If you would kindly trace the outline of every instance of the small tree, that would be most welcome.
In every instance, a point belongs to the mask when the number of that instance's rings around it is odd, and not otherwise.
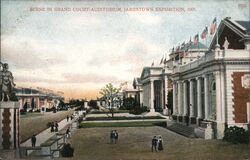
[[[112,116],[113,118],[114,116],[114,103],[113,103],[115,98],[116,98],[118,93],[121,89],[122,88],[117,88],[112,85],[114,84],[108,83],[110,84],[106,84],[105,87],[103,87],[99,93],[106,99],[106,101],[109,105],[109,111],[111,112]]]

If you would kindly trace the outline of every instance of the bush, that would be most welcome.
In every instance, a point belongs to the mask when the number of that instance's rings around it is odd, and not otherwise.
[[[147,107],[136,107],[128,112],[131,114],[133,114],[138,115],[144,112],[147,112]]]
[[[74,149],[75,148],[72,148],[70,144],[65,144],[62,149],[61,152],[62,157],[73,157]]]
[[[225,129],[225,134],[223,138],[223,140],[233,143],[233,144],[242,143],[248,144],[249,142],[249,134],[245,129],[241,127],[240,127],[235,126],[231,127]]]
[[[20,113],[21,115],[25,115],[26,114],[26,110],[22,109],[20,109]]]

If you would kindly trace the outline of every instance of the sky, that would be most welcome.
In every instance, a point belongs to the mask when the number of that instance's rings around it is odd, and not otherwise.
[[[108,83],[112,83],[116,86],[127,81],[130,89],[132,82],[135,77],[140,77],[143,67],[151,65],[153,61],[155,65],[158,65],[162,57],[168,57],[169,51],[172,47],[188,41],[193,38],[195,34],[201,33],[206,26],[209,27],[215,16],[218,21],[226,17],[230,17],[234,20],[249,20],[249,1],[245,0],[230,0],[217,2],[212,0],[208,1],[197,0],[197,1],[178,0],[174,1],[133,1],[129,0],[117,1],[44,1],[40,0],[36,1],[1,1],[1,61],[9,64],[9,69],[13,73],[17,87],[27,87],[32,88],[41,87],[64,92],[65,98],[81,98],[94,99],[101,96],[99,94],[100,89]],[[207,38],[211,40],[212,36]]]

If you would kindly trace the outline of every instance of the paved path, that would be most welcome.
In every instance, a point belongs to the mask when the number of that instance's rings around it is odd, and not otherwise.
[[[54,136],[56,133],[57,132],[52,132],[51,133],[50,128],[47,129],[41,132],[37,135],[36,136],[36,146],[39,146],[50,138]],[[61,130],[68,125],[72,123],[74,119],[71,121],[70,119],[68,123],[66,119],[64,119],[58,123],[59,127],[58,129],[59,131]],[[21,144],[20,146],[22,147],[26,146],[25,147],[31,146],[31,138]]]

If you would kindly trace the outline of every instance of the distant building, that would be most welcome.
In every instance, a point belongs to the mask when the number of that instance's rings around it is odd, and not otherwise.
[[[136,104],[142,107],[143,107],[143,91],[141,79],[137,77],[137,78],[134,79],[133,83],[133,87],[136,92],[135,94],[135,98]]]
[[[26,105],[28,110],[32,108],[32,105],[34,105],[34,109],[48,108],[55,107],[58,105],[60,100],[63,101],[64,101],[63,92],[55,92],[52,90],[41,88],[34,89],[32,88],[22,88],[20,87],[15,89],[16,95],[18,99],[20,105],[20,109],[24,109],[22,108]]]

